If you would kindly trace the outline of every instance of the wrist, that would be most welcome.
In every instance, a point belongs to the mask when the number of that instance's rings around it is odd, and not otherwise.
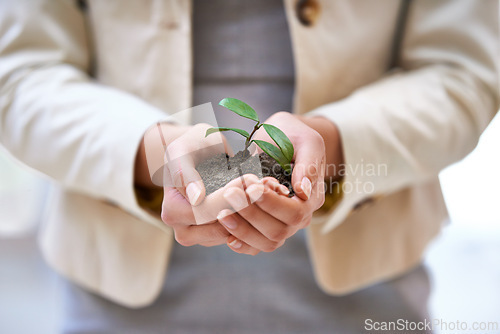
[[[163,167],[166,147],[183,133],[187,127],[164,122],[155,124],[148,129],[144,135],[139,145],[135,161],[134,180],[134,184],[137,186],[147,188],[160,188],[160,185],[155,185],[152,181],[152,177],[157,171]]]

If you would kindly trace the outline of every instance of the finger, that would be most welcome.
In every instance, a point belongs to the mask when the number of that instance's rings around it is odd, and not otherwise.
[[[237,253],[244,254],[252,255],[252,256],[256,255],[260,252],[259,250],[255,248],[250,246],[242,241],[231,235],[227,238],[227,239],[226,243],[230,249]]]
[[[165,184],[168,186],[177,188],[182,195],[186,197],[193,206],[199,205],[203,200],[205,196],[205,188],[200,176],[195,167],[194,158],[190,155],[185,155],[173,160],[168,161],[165,165],[165,169],[164,180],[169,180],[172,184]]]
[[[302,224],[306,216],[313,211],[312,207],[315,205],[315,201],[305,201],[296,196],[292,197],[285,196],[273,190],[265,191],[259,198],[255,198],[254,205],[258,206],[262,210],[279,221],[289,226],[297,226],[302,227]],[[279,183],[276,181],[266,180],[264,184],[273,186],[273,183]],[[275,184],[274,188],[281,186]],[[254,197],[250,193],[249,197]]]
[[[192,152],[196,152],[195,158],[195,162],[199,163],[206,159],[207,159],[219,154],[224,153],[230,154],[232,152],[231,148],[226,139],[224,135],[220,132],[213,133],[208,136],[205,136],[207,129],[211,127],[208,125],[199,125],[200,129],[197,134],[201,134],[201,138],[197,139],[198,137],[194,138],[193,136],[189,135],[187,139],[193,143],[191,145],[193,148]]]
[[[199,244],[200,245],[208,247],[219,245],[226,243],[227,237],[231,234],[219,223],[214,221],[214,223],[198,226],[192,226],[182,227],[174,229],[175,233],[175,238],[178,243],[182,245],[187,247]]]
[[[224,196],[225,191],[230,188],[237,188],[243,191],[249,186],[253,184],[262,183],[257,176],[252,174],[246,174],[235,179],[228,183],[225,187],[221,188],[207,196],[203,202],[200,205],[192,207],[196,221],[196,224],[203,224],[211,222],[217,219],[217,216],[221,210],[232,208],[225,199]],[[241,204],[242,207],[252,204],[249,200]]]
[[[270,189],[281,195],[287,196],[291,193],[288,187],[282,184],[280,184],[278,180],[273,177],[266,177],[262,179],[263,184]]]
[[[205,188],[201,178],[195,166],[204,160],[215,155],[227,152],[229,148],[225,139],[219,132],[205,138],[206,130],[211,126],[204,124],[198,124],[192,128],[189,132],[172,142],[167,148],[165,154],[165,171],[164,180],[169,180],[172,184],[167,185],[176,187],[189,201],[193,206],[199,205],[203,200],[205,196]]]
[[[273,241],[279,242],[291,236],[296,230],[289,227],[290,226],[277,219],[254,204],[246,207],[237,212],[239,215],[258,231],[267,238]],[[265,187],[261,184],[255,184],[249,186],[246,190],[247,195],[251,198],[253,202],[259,199],[263,194]],[[235,190],[233,197],[240,196],[245,196],[242,194],[237,194]],[[266,191],[275,193],[268,188]],[[234,198],[229,198],[229,202],[231,202]]]
[[[318,191],[318,186],[322,186],[322,182],[324,177],[324,162],[325,150],[323,141],[318,134],[318,138],[312,137],[311,140],[305,141],[301,143],[300,148],[296,150],[295,162],[292,174],[292,182],[294,191],[296,195],[304,200],[308,200],[313,192],[313,190]]]
[[[311,197],[307,202],[308,207],[315,211],[321,207],[324,203],[325,189],[324,181],[318,181],[316,186],[316,190],[313,189]],[[267,177],[263,179],[264,186],[268,187],[277,193],[281,195],[289,196],[290,191],[287,186],[280,184],[279,181],[272,177]]]
[[[229,233],[250,246],[265,252],[272,252],[282,245],[283,242],[276,242],[271,240],[266,237],[256,229],[237,213],[233,213],[229,210],[223,210],[218,217],[219,222],[227,229]]]
[[[173,160],[186,155],[190,155],[196,158],[194,163],[199,163],[205,159],[214,155],[228,152],[229,148],[226,138],[219,132],[206,136],[206,130],[210,128],[210,125],[201,123],[192,127],[182,136],[174,140],[167,148],[168,157],[169,161]]]

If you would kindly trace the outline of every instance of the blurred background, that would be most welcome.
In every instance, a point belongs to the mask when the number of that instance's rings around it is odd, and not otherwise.
[[[450,322],[496,321],[500,324],[500,134],[500,113],[484,133],[477,148],[466,158],[443,171],[440,176],[445,198],[450,214],[450,222],[428,250],[425,261],[431,278],[432,290],[429,302],[429,310],[432,318]],[[45,265],[39,253],[36,242],[36,233],[50,185],[44,177],[19,165],[0,146],[0,333],[39,333],[54,333],[58,319],[58,277]],[[499,329],[487,333],[500,333]],[[440,331],[447,334],[452,331]]]

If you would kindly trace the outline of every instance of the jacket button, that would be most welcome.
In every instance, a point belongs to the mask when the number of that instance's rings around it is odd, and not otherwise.
[[[320,12],[320,6],[318,0],[298,0],[296,4],[296,11],[298,20],[305,26],[312,26],[317,20],[319,16]]]

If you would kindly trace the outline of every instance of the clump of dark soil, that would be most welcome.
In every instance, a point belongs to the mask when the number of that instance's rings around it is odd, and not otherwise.
[[[207,196],[218,189],[223,187],[228,183],[236,178],[249,173],[256,175],[260,178],[270,176],[275,178],[282,184],[288,187],[290,191],[289,197],[292,197],[294,194],[291,182],[291,174],[285,172],[281,166],[272,158],[267,154],[263,152],[258,155],[251,156],[248,151],[240,151],[233,158],[224,153],[215,156],[202,162],[195,167],[200,175],[205,186]]]

